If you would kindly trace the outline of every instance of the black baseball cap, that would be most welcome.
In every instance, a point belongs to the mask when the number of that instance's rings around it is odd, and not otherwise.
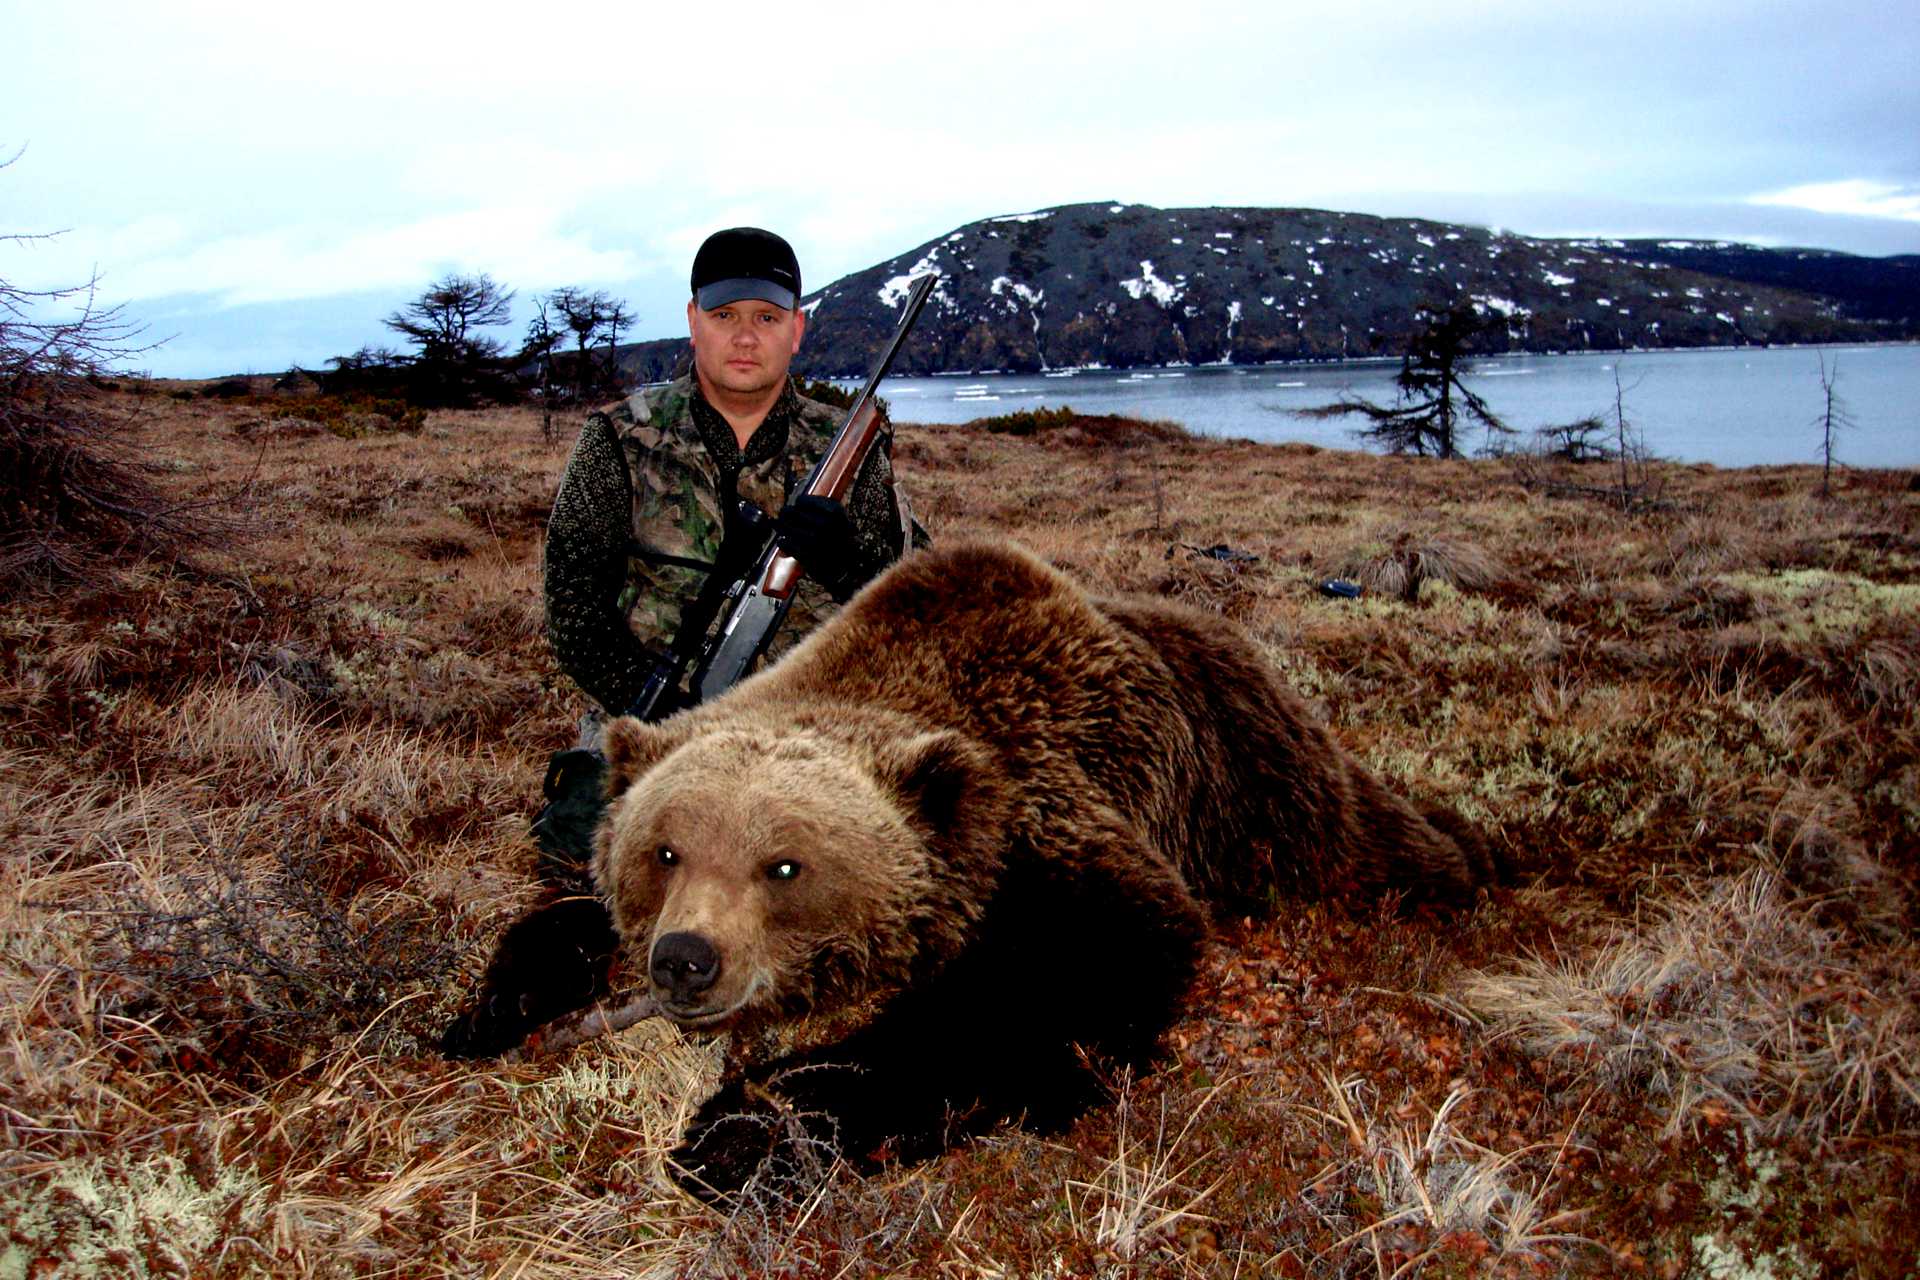
[[[740,227],[715,232],[703,243],[692,262],[691,290],[699,309],[710,310],[745,299],[764,300],[789,311],[795,308],[801,289],[800,269],[791,246],[780,236],[758,228]]]

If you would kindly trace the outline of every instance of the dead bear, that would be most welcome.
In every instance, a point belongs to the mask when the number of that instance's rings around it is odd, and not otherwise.
[[[699,1111],[674,1159],[677,1178],[703,1197],[730,1195],[761,1170],[793,1172],[810,1149],[834,1149],[859,1166],[883,1157],[918,1158],[1011,1117],[1044,1129],[1067,1122],[1095,1098],[1096,1065],[1146,1064],[1190,983],[1211,912],[1270,912],[1278,893],[1394,888],[1416,897],[1464,898],[1485,873],[1483,846],[1453,814],[1425,813],[1382,788],[1312,718],[1233,624],[1161,601],[1093,598],[1032,555],[979,542],[917,553],[886,573],[780,663],[717,700],[656,725],[618,719],[606,734],[611,810],[598,832],[594,871],[628,958],[666,1015],[684,1027],[730,1029],[735,1049],[725,1084]]]

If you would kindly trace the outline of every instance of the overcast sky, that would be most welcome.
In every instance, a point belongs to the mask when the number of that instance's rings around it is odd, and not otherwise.
[[[3,1],[6,51],[0,85],[0,157],[26,148],[0,176],[0,232],[66,231],[54,240],[0,245],[0,279],[45,288],[101,272],[104,293],[170,340],[144,363],[168,376],[277,370],[393,339],[378,319],[445,271],[487,272],[525,297],[563,284],[609,289],[637,314],[636,338],[681,333],[691,252],[711,229],[752,222],[794,241],[811,289],[980,218],[1076,201],[1318,207],[1473,222],[1530,234],[1733,238],[1879,254],[1920,252],[1920,22],[1912,3],[1689,0],[1570,5],[1523,0],[1435,4],[1105,3],[567,5],[113,3]]]

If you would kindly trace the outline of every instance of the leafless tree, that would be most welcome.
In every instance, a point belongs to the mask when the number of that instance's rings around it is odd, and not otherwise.
[[[542,439],[549,444],[553,443],[553,414],[554,398],[558,390],[554,378],[553,353],[561,340],[560,330],[553,323],[553,303],[551,298],[537,298],[535,302],[535,312],[528,326],[518,363],[523,369],[531,363],[533,392],[540,400],[542,408]]]
[[[25,288],[0,275],[0,583],[11,585],[72,579],[119,555],[170,550],[198,541],[225,524],[204,507],[171,503],[154,485],[149,468],[126,439],[130,416],[111,398],[110,374],[153,349],[140,326],[126,319],[121,307],[101,304],[97,271],[81,284],[44,289]],[[0,250],[49,238],[60,233],[0,233]],[[19,159],[18,151],[0,161],[2,171]]]
[[[614,354],[620,331],[633,320],[622,302],[603,291],[589,291],[573,287],[564,287],[549,294],[547,300],[557,312],[560,324],[574,335],[575,347],[573,388],[577,399],[584,400],[616,389],[618,380]],[[606,357],[597,360],[593,351],[603,345]]]
[[[1837,393],[1838,368],[1839,363],[1837,354],[1830,367],[1823,352],[1819,354],[1820,366],[1820,383],[1823,395],[1823,409],[1815,420],[1822,433],[1820,451],[1823,463],[1821,494],[1822,498],[1830,496],[1831,473],[1835,462],[1835,446],[1837,433],[1855,426],[1854,420],[1847,406]]]

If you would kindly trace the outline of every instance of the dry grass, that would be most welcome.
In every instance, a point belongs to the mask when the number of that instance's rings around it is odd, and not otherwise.
[[[1462,591],[1481,592],[1498,585],[1503,575],[1492,555],[1476,544],[1442,536],[1424,536],[1404,531],[1394,535],[1385,550],[1369,546],[1351,551],[1339,562],[1337,575],[1357,582],[1370,593],[1416,602],[1425,583],[1442,583]]]
[[[547,751],[570,742],[581,703],[546,656],[538,611],[539,537],[566,448],[543,445],[534,412],[432,415],[417,434],[279,430],[262,406],[144,397],[135,439],[185,501],[250,515],[250,536],[186,561],[130,561],[0,614],[0,1177],[0,1275],[1460,1276],[1723,1273],[1904,1275],[1917,1265],[1906,1222],[1920,1189],[1915,1143],[1915,848],[1920,846],[1920,505],[1902,477],[1856,471],[1822,501],[1813,469],[1656,468],[1663,506],[1637,512],[1525,490],[1501,462],[1432,462],[1214,441],[1094,420],[1017,437],[953,427],[905,428],[895,458],[935,536],[1012,535],[1096,587],[1181,598],[1240,620],[1353,751],[1397,786],[1472,814],[1520,870],[1464,916],[1402,916],[1361,904],[1288,904],[1277,921],[1227,921],[1164,1060],[1062,1136],[1004,1132],[931,1163],[860,1179],[841,1171],[804,1197],[758,1196],[724,1217],[680,1199],[659,1164],[715,1073],[714,1047],[651,1024],[525,1065],[451,1065],[431,1050],[498,930],[530,893],[527,823]],[[1328,600],[1316,583],[1340,574],[1369,580],[1364,600]]]
[[[1134,1134],[1131,1091],[1123,1087],[1114,1106],[1115,1152],[1090,1180],[1068,1180],[1066,1188],[1071,1215],[1079,1234],[1094,1247],[1129,1262],[1184,1225],[1206,1221],[1199,1211],[1220,1183],[1196,1188],[1186,1181],[1202,1157],[1181,1153],[1192,1139],[1195,1126],[1219,1090],[1217,1086],[1177,1117],[1169,1118],[1167,1099],[1161,1098],[1150,1136],[1144,1139]]]
[[[1847,949],[1839,931],[1820,925],[1807,904],[1790,901],[1772,871],[1757,867],[1660,904],[1647,924],[1576,958],[1534,959],[1511,969],[1471,975],[1461,996],[1502,1034],[1517,1036],[1531,1053],[1561,1060],[1561,1066],[1616,1087],[1627,1084],[1671,1098],[1666,1130],[1672,1134],[1698,1119],[1714,1125],[1737,1121],[1753,1133],[1826,1142],[1836,1137],[1910,1129],[1920,1118],[1920,977],[1910,945],[1868,956]]]
[[[1568,1140],[1541,1158],[1543,1143],[1502,1154],[1469,1139],[1455,1128],[1454,1117],[1473,1091],[1456,1085],[1427,1120],[1419,1120],[1417,1104],[1402,1104],[1399,1115],[1384,1121],[1370,1113],[1367,1081],[1357,1076],[1341,1081],[1329,1073],[1322,1077],[1328,1104],[1298,1108],[1330,1129],[1346,1148],[1314,1176],[1303,1195],[1336,1230],[1350,1226],[1356,1208],[1363,1219],[1322,1251],[1322,1257],[1366,1257],[1377,1273],[1398,1277],[1417,1272],[1423,1264],[1450,1254],[1494,1265],[1506,1262],[1553,1264],[1569,1246],[1593,1243],[1570,1229],[1585,1215],[1579,1208],[1550,1211],[1546,1202]]]

